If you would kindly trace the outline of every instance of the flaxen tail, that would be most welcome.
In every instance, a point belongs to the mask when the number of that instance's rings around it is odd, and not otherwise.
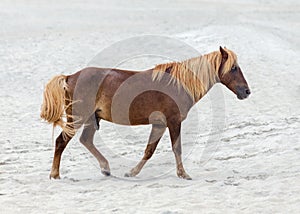
[[[44,91],[43,99],[43,103],[41,109],[41,115],[40,113],[41,118],[48,122],[48,123],[53,124],[54,127],[58,125],[63,129],[64,133],[70,136],[74,135],[75,132],[71,122],[66,122],[67,118],[71,118],[72,116],[73,115],[68,115],[64,112],[68,106],[65,106],[66,102],[66,91],[68,88],[66,81],[67,76],[63,75],[60,75],[53,77],[47,84]]]

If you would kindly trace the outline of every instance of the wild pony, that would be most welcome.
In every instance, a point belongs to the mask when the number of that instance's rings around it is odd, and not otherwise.
[[[181,123],[186,118],[189,111],[209,90],[216,83],[222,83],[235,93],[240,100],[248,97],[250,93],[247,83],[237,62],[237,56],[233,51],[220,47],[220,50],[180,62],[174,62],[158,65],[151,69],[141,72],[114,69],[90,67],[68,76],[62,75],[56,76],[48,82],[45,88],[40,117],[54,125],[59,125],[63,130],[56,140],[53,163],[50,178],[58,179],[61,156],[65,148],[78,129],[83,126],[80,142],[93,154],[100,164],[101,172],[107,176],[111,175],[108,161],[94,145],[93,140],[95,131],[99,129],[99,123],[101,119],[122,125],[135,125],[152,124],[152,129],[142,160],[129,172],[124,175],[128,177],[136,176],[153,154],[164,132],[168,128],[176,161],[178,178],[191,179],[184,169],[181,156]]]

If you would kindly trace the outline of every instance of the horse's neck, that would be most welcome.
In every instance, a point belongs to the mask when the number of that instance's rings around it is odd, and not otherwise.
[[[209,85],[207,89],[201,94],[201,96],[196,99],[195,98],[194,104],[195,104],[203,98],[209,91],[217,82],[214,83]]]
[[[211,69],[212,70],[204,71],[207,72],[206,74],[201,73],[201,71],[197,74],[200,75],[209,75],[209,78],[207,78],[207,81],[201,81],[201,84],[207,84],[203,86],[203,90],[204,89],[201,94],[202,95],[197,98],[195,98],[195,103],[196,103],[209,92],[210,89],[217,83],[218,83],[218,78],[215,73],[215,71]],[[205,79],[204,78],[200,76],[199,79],[201,80]],[[213,73],[208,73],[210,72],[212,72]]]
[[[179,74],[179,76],[182,80],[183,84],[185,84],[187,89],[193,97],[193,100],[197,102],[198,101],[207,93],[218,80],[216,69],[216,64],[215,66],[216,61],[212,54],[209,54],[198,57],[192,58],[181,63],[183,69],[181,72],[186,74],[183,78]]]

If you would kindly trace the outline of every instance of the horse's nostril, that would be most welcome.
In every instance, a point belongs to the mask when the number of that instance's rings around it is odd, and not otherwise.
[[[249,89],[245,89],[247,90],[245,91],[247,95],[251,94],[251,93]]]

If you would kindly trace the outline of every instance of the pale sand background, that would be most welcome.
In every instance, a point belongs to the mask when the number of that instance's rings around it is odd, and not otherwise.
[[[300,213],[300,119],[299,115],[300,71],[300,6],[299,1],[230,1],[231,3],[212,1],[78,1],[69,4],[58,1],[2,1],[0,5],[0,118],[0,213],[80,213],[84,212],[107,213],[255,213]],[[39,112],[44,84],[53,76],[60,73],[70,74],[87,65],[98,52],[120,40],[144,34],[162,35],[180,39],[203,53],[215,50],[221,45],[226,45],[238,54],[240,63],[253,93],[248,100],[240,101],[222,85],[215,88],[223,90],[225,102],[225,129],[219,141],[212,144],[212,158],[204,164],[200,160],[202,152],[211,133],[211,92],[195,107],[183,125],[183,148],[186,170],[193,178],[192,182],[178,179],[175,174],[175,163],[167,133],[163,138],[154,156],[137,178],[122,180],[122,176],[141,158],[150,129],[146,127],[127,128],[102,122],[101,130],[96,134],[95,143],[109,160],[114,178],[103,178],[95,159],[78,143],[78,135],[71,141],[62,158],[61,180],[48,180],[53,153],[50,126],[40,121]],[[131,66],[141,69],[150,65],[148,61],[144,64],[139,61]]]

